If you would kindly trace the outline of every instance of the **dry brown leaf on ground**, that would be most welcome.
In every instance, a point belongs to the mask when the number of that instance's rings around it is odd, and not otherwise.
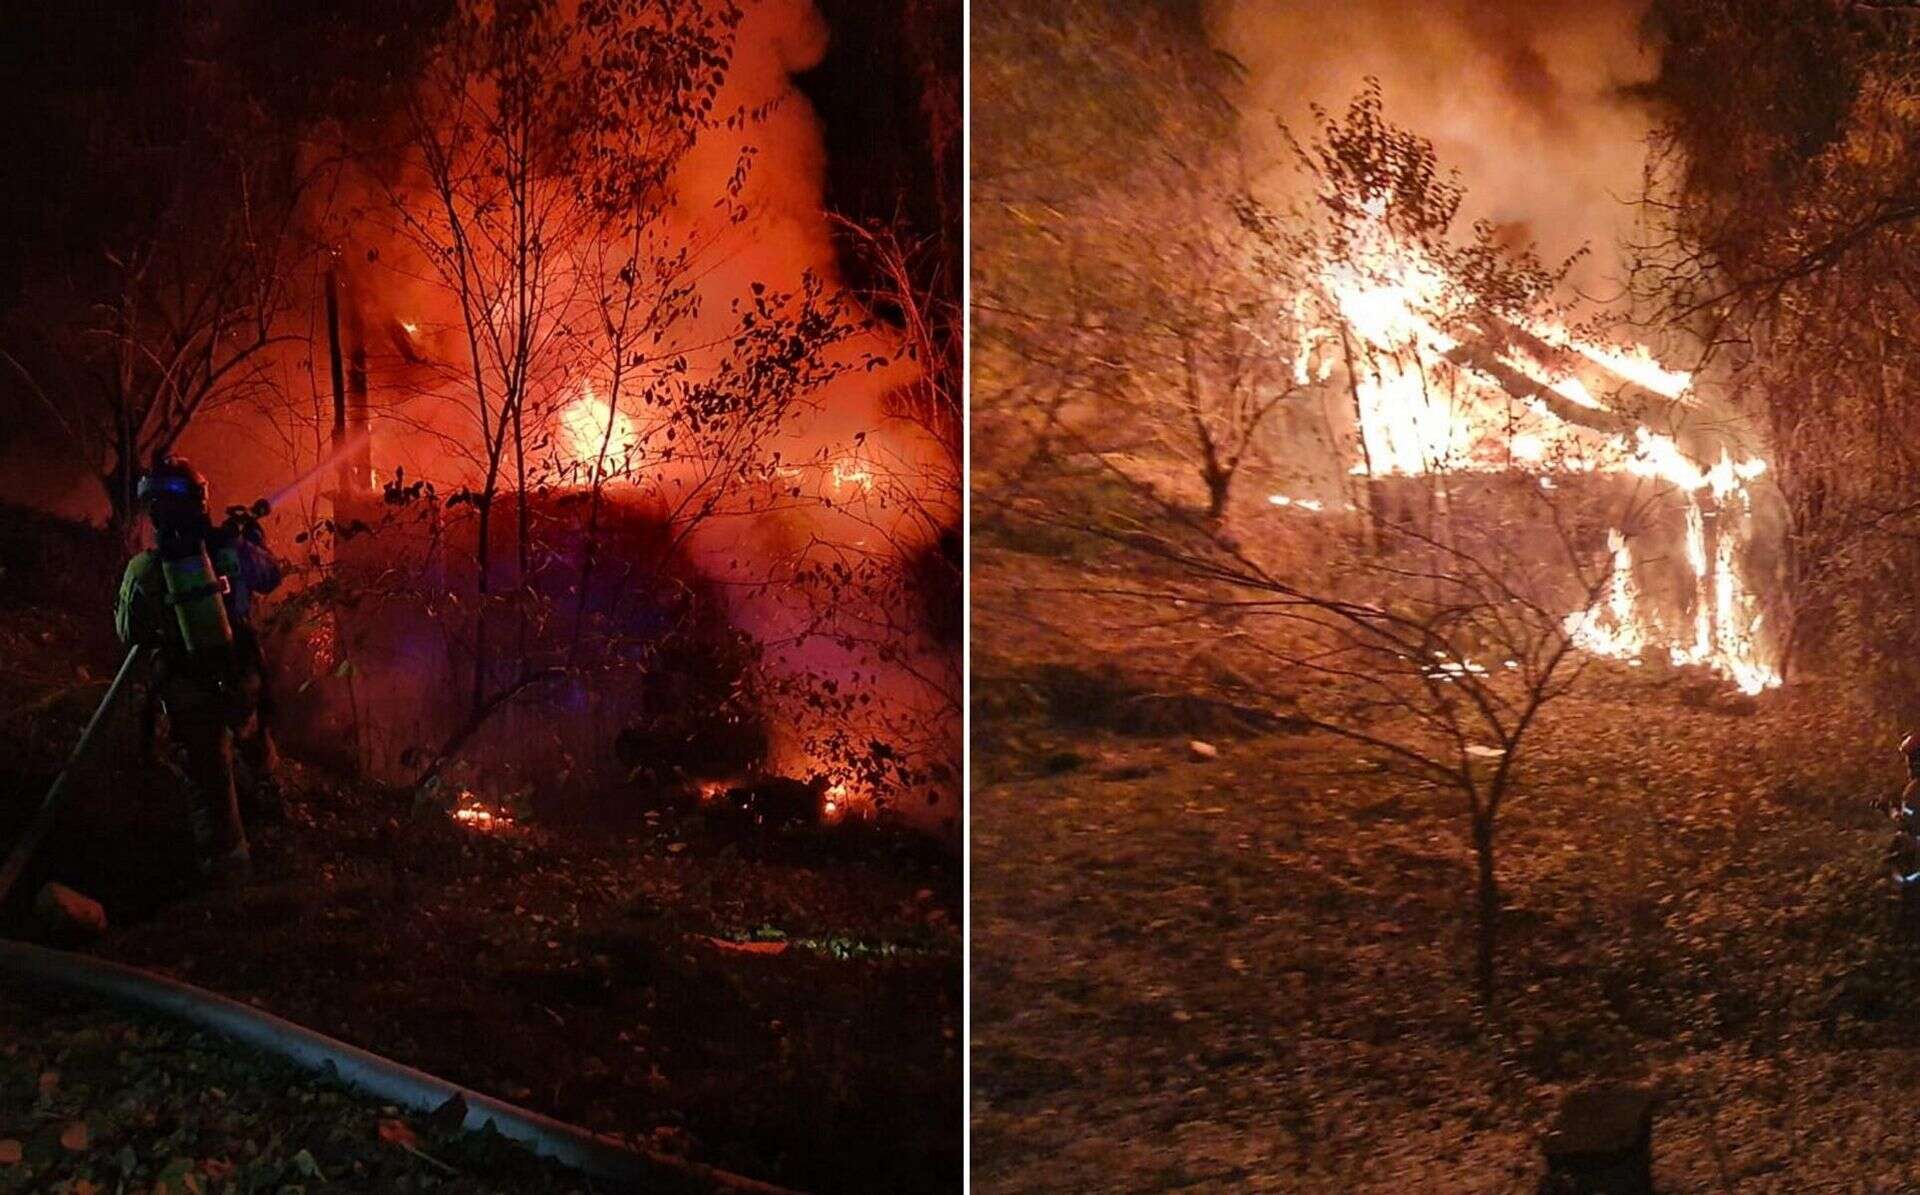
[[[431,1165],[445,1175],[458,1173],[454,1167],[426,1153],[419,1148],[417,1135],[405,1121],[394,1118],[384,1118],[378,1121],[376,1130],[379,1138],[412,1156]]]
[[[411,1128],[402,1120],[390,1118],[382,1118],[377,1125],[377,1133],[380,1140],[409,1149],[416,1148],[418,1144],[417,1137]]]
[[[23,1157],[23,1147],[21,1142],[15,1139],[0,1140],[0,1166],[10,1166],[19,1164]]]

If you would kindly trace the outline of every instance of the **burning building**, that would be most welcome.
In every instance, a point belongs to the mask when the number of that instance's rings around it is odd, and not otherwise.
[[[1295,382],[1325,390],[1316,406],[1329,421],[1326,439],[1344,447],[1315,495],[1277,495],[1273,505],[1315,511],[1331,506],[1362,512],[1373,521],[1418,522],[1436,506],[1474,502],[1476,477],[1524,473],[1545,490],[1564,490],[1604,521],[1609,574],[1601,603],[1566,610],[1566,631],[1588,652],[1637,662],[1653,654],[1674,664],[1707,667],[1751,694],[1781,682],[1757,584],[1771,569],[1770,526],[1761,484],[1768,467],[1732,412],[1717,409],[1690,374],[1663,366],[1644,346],[1609,342],[1553,319],[1501,315],[1477,306],[1465,312],[1444,311],[1453,282],[1418,248],[1395,238],[1377,208],[1366,215],[1341,261],[1302,296]]]
[[[958,646],[920,619],[919,566],[958,522],[957,444],[900,400],[945,364],[916,351],[893,302],[877,314],[868,283],[833,237],[821,133],[798,77],[823,58],[831,35],[811,3],[759,4],[748,11],[696,3],[648,8],[607,26],[566,5],[536,7],[524,25],[462,9],[406,97],[365,127],[320,129],[308,152],[328,184],[309,193],[303,221],[329,249],[309,317],[315,354],[283,364],[306,375],[315,400],[266,413],[290,446],[282,471],[326,482],[286,495],[305,523],[311,599],[288,610],[321,616],[311,676],[291,678],[313,718],[359,765],[388,780],[408,779],[458,740],[491,791],[617,783],[634,771],[613,749],[623,730],[655,744],[660,767],[694,781],[762,772],[829,776],[868,803],[894,802],[950,826],[957,802]],[[637,19],[652,56],[634,59],[620,39]],[[231,427],[193,431],[186,446],[222,443]]]
[[[1586,652],[1708,668],[1749,694],[1780,683],[1777,590],[1780,527],[1761,434],[1705,377],[1671,364],[1687,334],[1664,335],[1635,322],[1621,284],[1634,271],[1636,209],[1620,197],[1644,184],[1649,120],[1634,91],[1658,65],[1639,33],[1644,4],[1599,5],[1566,20],[1529,5],[1433,5],[1414,15],[1392,5],[1225,5],[1214,12],[1209,35],[1242,65],[1238,99],[1245,114],[1277,115],[1284,130],[1320,128],[1361,86],[1346,144],[1303,146],[1248,117],[1240,134],[1256,153],[1307,165],[1305,186],[1266,181],[1277,208],[1312,208],[1333,226],[1323,242],[1299,253],[1287,339],[1295,347],[1294,382],[1311,396],[1295,406],[1270,453],[1312,479],[1273,497],[1289,513],[1361,511],[1375,526],[1493,502],[1497,479],[1525,478],[1576,514],[1578,554],[1604,570],[1597,604],[1576,584],[1561,596],[1565,629]],[[1380,116],[1383,105],[1414,121],[1410,137],[1427,148],[1423,166]],[[1331,51],[1295,59],[1286,52],[1310,41]],[[1535,246],[1565,264],[1540,265]],[[1471,239],[1447,231],[1471,223]]]

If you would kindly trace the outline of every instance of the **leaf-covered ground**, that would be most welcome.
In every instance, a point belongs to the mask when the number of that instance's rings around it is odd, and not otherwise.
[[[975,786],[972,824],[974,1173],[977,1190],[1523,1191],[1539,1182],[1539,1139],[1564,1088],[1601,1077],[1646,1082],[1663,1097],[1654,1135],[1659,1190],[1886,1191],[1920,1188],[1909,1111],[1920,1097],[1920,929],[1901,920],[1880,866],[1888,825],[1870,803],[1898,790],[1902,772],[1887,729],[1850,705],[1839,683],[1813,681],[1741,706],[1689,703],[1692,677],[1601,667],[1541,725],[1501,831],[1505,903],[1501,1009],[1490,1016],[1471,1000],[1470,856],[1457,799],[1423,786],[1363,748],[1310,736],[1205,727],[1219,758],[1192,759],[1179,718],[1205,719],[1206,707],[1157,699],[1154,718],[1089,725],[1070,679],[1109,681],[1169,645],[1124,637],[1101,604],[1064,592],[1102,565],[990,554],[975,566]]]
[[[951,1189],[959,1177],[960,959],[957,877],[941,858],[802,840],[756,846],[698,816],[661,818],[619,835],[517,825],[489,830],[393,812],[391,795],[306,775],[286,823],[257,833],[259,880],[235,891],[188,895],[139,913],[95,948],[101,953],[260,1004],[285,1017],[472,1087],[600,1131],[639,1135],[652,1145],[763,1179],[820,1191]],[[104,875],[90,886],[112,893]]]
[[[963,1107],[961,876],[957,858],[910,833],[752,833],[700,812],[648,808],[618,793],[573,817],[485,825],[414,813],[407,796],[290,763],[287,819],[253,827],[257,877],[233,892],[194,892],[183,886],[185,821],[177,792],[137,758],[131,713],[114,717],[36,871],[0,915],[0,933],[32,933],[26,898],[44,878],[60,879],[104,901],[114,930],[88,949],[254,1003],[295,1022],[534,1110],[759,1179],[812,1191],[952,1191],[960,1186]],[[71,564],[97,556],[85,531],[0,509],[0,758],[0,848],[12,842],[97,701],[116,660],[108,616],[113,577]],[[178,1076],[187,1103],[197,1081]]]
[[[483,1134],[442,1135],[424,1116],[406,1114],[177,1024],[126,1015],[86,1001],[0,988],[0,1192],[52,1192],[79,1195],[310,1191],[569,1192],[588,1189],[579,1175],[538,1161],[510,1142]]]

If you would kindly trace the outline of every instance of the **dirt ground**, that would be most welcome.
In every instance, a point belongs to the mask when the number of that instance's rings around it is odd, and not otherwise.
[[[1489,1013],[1472,999],[1471,856],[1459,798],[1424,786],[1369,749],[1318,736],[1258,730],[1154,677],[1123,701],[1098,701],[1149,661],[1211,657],[1158,631],[1124,631],[1112,603],[1080,593],[1125,566],[1104,556],[988,547],[974,568],[973,1155],[976,1190],[1532,1191],[1543,1169],[1539,1141],[1563,1089],[1598,1078],[1640,1081],[1659,1093],[1654,1170],[1659,1190],[1888,1191],[1920,1188],[1909,1114],[1920,1094],[1920,934],[1890,897],[1881,858],[1889,827],[1871,802],[1897,791],[1903,774],[1889,729],[1849,706],[1839,685],[1812,679],[1747,704],[1696,701],[1697,679],[1668,669],[1591,668],[1576,693],[1548,709],[1502,822],[1503,942],[1500,1005]],[[1190,738],[1218,746],[1216,760],[1193,759]]]
[[[181,887],[184,821],[176,801],[133,763],[133,718],[121,714],[31,882],[57,877],[103,900],[116,928],[90,950],[253,1002],[291,1020],[485,1092],[596,1130],[644,1137],[651,1145],[763,1180],[812,1191],[957,1190],[961,1171],[961,875],[952,852],[909,834],[803,830],[755,835],[697,812],[657,811],[611,797],[591,815],[480,825],[414,814],[407,796],[292,762],[287,818],[253,828],[257,879],[234,892],[194,893]],[[35,565],[88,549],[83,533],[0,514],[0,550],[0,718],[0,845],[11,842],[98,698],[116,659],[109,624],[111,581],[68,568],[51,585],[23,584]],[[19,933],[27,922],[18,900],[1,913]]]

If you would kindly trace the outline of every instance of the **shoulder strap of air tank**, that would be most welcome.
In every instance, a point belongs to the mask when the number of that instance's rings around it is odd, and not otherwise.
[[[138,553],[129,561],[116,597],[115,612],[116,631],[123,641],[128,640],[134,632],[133,606],[140,598],[146,586],[146,579],[152,574],[157,555],[150,550]]]
[[[147,579],[152,573],[157,560],[157,553],[150,549],[139,552],[130,559],[124,573],[120,589],[120,597],[123,602],[131,599],[136,591],[144,585]]]

